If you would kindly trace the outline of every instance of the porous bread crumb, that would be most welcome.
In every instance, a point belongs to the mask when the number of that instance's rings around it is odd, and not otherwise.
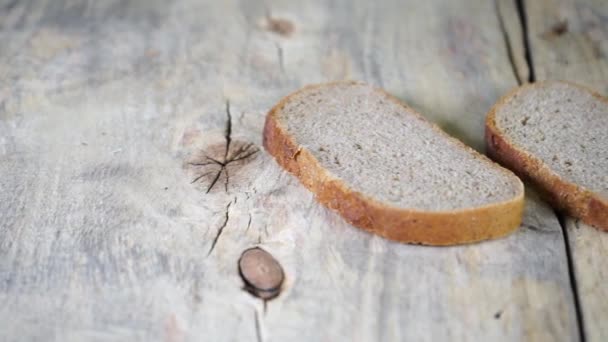
[[[375,199],[398,207],[429,211],[444,211],[478,207],[511,200],[521,192],[519,180],[508,172],[491,164],[487,159],[438,132],[429,122],[384,94],[366,85],[354,83],[343,83],[316,87],[295,94],[280,111],[278,118],[297,142],[311,152],[328,171],[345,182],[351,188]]]

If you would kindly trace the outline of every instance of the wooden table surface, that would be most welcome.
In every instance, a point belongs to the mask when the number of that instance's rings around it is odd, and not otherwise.
[[[454,135],[481,151],[484,115],[501,95],[519,83],[549,79],[575,80],[608,95],[608,0],[544,0],[308,1],[256,0],[226,1],[79,1],[32,1],[0,0],[0,341],[395,341],[468,340],[491,341],[608,341],[608,235],[567,217],[562,219],[528,187],[525,218],[520,230],[506,238],[472,245],[444,248],[397,244],[356,229],[319,204],[295,178],[282,171],[261,146],[261,132],[266,111],[283,96],[305,84],[351,78],[384,87]],[[284,270],[285,278],[279,297],[265,302],[244,290],[237,265],[241,252],[257,245],[272,254]],[[250,143],[251,157],[225,165],[191,166],[205,155],[218,158]]]

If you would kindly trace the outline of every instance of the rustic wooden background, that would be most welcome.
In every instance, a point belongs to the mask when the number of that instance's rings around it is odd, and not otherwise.
[[[453,340],[608,341],[608,235],[569,218],[561,218],[528,188],[525,220],[519,231],[505,239],[460,247],[436,248],[393,243],[354,228],[315,202],[312,195],[282,169],[261,149],[261,132],[266,111],[283,96],[305,84],[340,79],[358,79],[386,88],[453,134],[481,151],[484,114],[501,95],[519,83],[548,79],[565,79],[580,82],[608,95],[608,0],[544,0],[308,1],[252,0],[210,1],[34,1],[0,0],[0,341],[56,340],[61,341],[290,341]],[[244,291],[236,263],[243,250],[260,245],[281,263],[286,277],[281,294],[267,303]],[[222,159],[229,145],[231,153],[247,146],[252,156],[221,165],[191,166],[205,155]]]

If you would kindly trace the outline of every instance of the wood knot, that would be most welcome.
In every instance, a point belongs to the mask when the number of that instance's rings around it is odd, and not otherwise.
[[[190,183],[201,183],[206,185],[206,194],[216,187],[217,184],[223,184],[225,191],[228,191],[231,176],[232,177],[238,175],[240,170],[247,164],[253,161],[255,155],[259,152],[259,148],[252,143],[235,140],[236,141],[227,140],[227,143],[220,143],[211,145],[199,152],[188,161],[188,166],[194,170],[195,177]]]
[[[568,21],[566,20],[564,20],[559,22],[554,25],[553,26],[551,30],[554,34],[560,36],[568,32]]]
[[[552,25],[550,29],[543,34],[542,33],[542,37],[546,39],[550,39],[554,37],[558,37],[563,35],[567,33],[569,29],[568,20],[564,19]]]
[[[266,300],[272,299],[279,295],[284,278],[284,273],[280,264],[271,254],[260,248],[255,247],[245,250],[242,254],[238,262],[239,273],[245,284],[244,289],[254,296]]]
[[[286,19],[280,18],[274,18],[270,16],[267,16],[266,21],[266,29],[274,33],[278,34],[282,36],[287,37],[291,36],[295,29],[294,24],[290,21]]]

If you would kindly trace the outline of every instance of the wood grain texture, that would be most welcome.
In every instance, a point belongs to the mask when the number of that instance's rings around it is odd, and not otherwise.
[[[533,64],[537,80],[569,80],[586,85],[603,94],[608,94],[608,19],[608,4],[603,0],[542,0],[540,1],[526,1],[526,8],[529,24],[529,37],[531,48]]]
[[[542,1],[527,1],[527,11],[530,24],[530,35],[531,51],[538,80],[557,79],[571,80],[589,86],[605,96],[608,95],[608,2],[601,0],[586,0],[582,1],[564,0],[544,0]],[[606,255],[608,255],[608,235],[571,218],[565,218],[567,232],[585,334],[588,341],[608,341],[608,327],[605,323],[608,319],[608,287],[604,284],[608,283],[608,270],[605,264]]]
[[[498,23],[503,35],[505,43],[505,52],[508,57],[513,70],[514,75],[518,84],[522,84],[528,81],[530,77],[530,72],[525,54],[525,43],[523,38],[525,33],[523,27],[522,20],[514,1],[494,0],[496,14]]]
[[[532,194],[528,195],[523,228],[505,239],[461,247],[435,248],[393,243],[354,228],[316,202],[312,195],[259,148],[265,112],[283,96],[305,84],[340,79],[358,79],[384,87],[469,144],[481,149],[484,114],[501,94],[517,84],[494,3],[485,1],[316,1],[186,1],[150,1],[4,1],[0,6],[0,292],[0,341],[33,340],[292,341],[381,340],[577,340],[578,334],[561,229],[552,211]],[[286,274],[281,295],[266,304],[243,290],[236,264],[243,250],[259,244],[280,262]],[[251,143],[258,151],[241,161],[238,153]],[[268,18],[292,22],[292,29],[278,29]],[[499,1],[506,14],[514,9]]]

